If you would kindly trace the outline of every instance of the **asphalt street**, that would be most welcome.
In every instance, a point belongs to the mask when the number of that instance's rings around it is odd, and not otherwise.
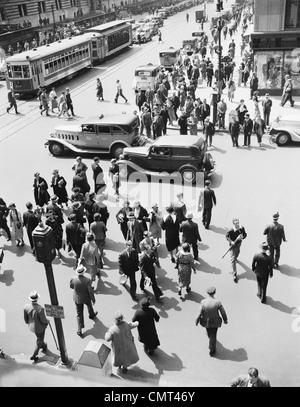
[[[299,146],[295,145],[279,148],[269,144],[268,138],[264,136],[262,149],[256,143],[256,137],[252,135],[252,149],[233,148],[229,133],[216,133],[210,151],[217,165],[212,183],[218,201],[213,211],[211,229],[205,230],[202,226],[200,214],[195,210],[200,188],[184,187],[184,200],[199,225],[202,241],[199,245],[200,260],[192,277],[192,292],[181,300],[178,294],[177,273],[163,244],[159,247],[162,268],[157,270],[157,281],[164,294],[163,301],[156,303],[151,290],[152,303],[161,318],[157,326],[161,345],[153,357],[147,356],[137,338],[137,331],[133,332],[140,359],[125,375],[119,374],[125,384],[155,384],[181,387],[190,386],[227,387],[233,377],[246,372],[251,365],[257,367],[262,374],[267,376],[274,387],[298,387],[300,378],[299,342],[300,328],[299,279],[300,274],[298,246],[300,182]],[[58,125],[78,124],[90,116],[111,113],[130,113],[136,109],[132,85],[135,67],[147,62],[158,63],[158,50],[164,46],[181,46],[181,41],[198,28],[192,16],[197,8],[189,9],[190,23],[186,23],[185,12],[169,17],[162,29],[164,44],[159,45],[157,39],[142,46],[135,45],[129,50],[69,82],[77,116],[71,120],[55,117],[40,117],[37,100],[19,101],[21,116],[5,113],[7,90],[3,82],[0,88],[0,175],[1,195],[7,204],[14,201],[21,212],[25,211],[25,203],[33,200],[33,174],[38,170],[49,182],[53,168],[58,168],[68,182],[67,189],[71,190],[74,155],[70,154],[59,158],[52,157],[44,145],[47,135]],[[69,282],[74,273],[74,256],[63,251],[63,258],[54,260],[53,267],[59,301],[65,312],[63,324],[68,356],[77,361],[90,340],[104,341],[104,334],[113,323],[113,318],[117,310],[121,310],[129,321],[138,307],[124,287],[119,284],[118,255],[124,247],[123,237],[114,217],[121,202],[116,202],[109,180],[107,205],[110,213],[105,251],[105,265],[96,292],[96,309],[99,313],[94,322],[87,318],[83,340],[76,335],[76,313]],[[34,338],[23,321],[23,308],[31,291],[35,288],[41,295],[40,304],[50,304],[44,265],[35,261],[28,245],[21,249],[1,236],[0,245],[5,249],[5,257],[0,274],[0,347],[20,361],[27,361],[33,350]],[[266,304],[261,304],[256,295],[256,280],[251,268],[252,259],[264,239],[263,232],[265,226],[272,221],[272,214],[277,211],[280,215],[279,222],[284,224],[288,242],[283,244],[280,266],[269,283]],[[208,341],[204,329],[194,325],[200,302],[206,295],[206,288],[212,285],[217,288],[216,298],[220,299],[228,315],[229,322],[218,331],[217,353],[212,359],[208,353]],[[148,210],[156,200],[162,210],[173,200],[179,189],[155,184],[123,185],[120,191],[122,197],[140,201]],[[222,260],[222,255],[227,248],[226,231],[230,228],[233,217],[238,217],[249,235],[242,245],[238,266],[238,284],[233,283],[228,255]],[[280,115],[286,119],[299,116],[300,100],[296,98],[295,108],[279,107],[279,97],[272,97],[274,104],[270,120]],[[251,115],[254,111],[249,88],[237,88],[233,103],[228,102],[228,112],[237,106],[240,99],[244,98]],[[40,360],[39,366],[51,366],[57,361],[58,355],[51,333],[47,331],[46,338],[51,352]],[[129,104],[113,103],[116,79],[120,79]],[[96,79],[99,75],[102,79],[105,102],[96,102]],[[198,96],[210,100],[211,90],[204,84],[196,90]],[[102,156],[100,164],[107,175],[110,157]],[[84,161],[89,165],[88,178],[92,186],[91,156],[83,156]],[[235,38],[237,45],[240,37],[240,31]],[[138,289],[137,296],[142,299],[143,295]],[[208,11],[214,10],[214,5],[209,5]],[[225,50],[229,42],[228,38],[224,44]],[[170,129],[169,134],[179,133]]]

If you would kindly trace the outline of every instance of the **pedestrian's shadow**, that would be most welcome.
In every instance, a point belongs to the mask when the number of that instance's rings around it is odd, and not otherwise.
[[[38,364],[44,362],[45,362],[49,365],[53,366],[57,365],[58,362],[60,358],[60,355],[55,353],[54,353],[48,349],[47,349],[46,353],[42,356],[39,356],[39,359],[37,363],[34,364]]]
[[[119,253],[125,250],[125,242],[118,242],[114,240],[107,238],[106,239],[105,246],[105,250],[108,250],[115,251]]]
[[[83,333],[82,337],[85,338],[89,336],[91,336],[95,338],[96,339],[102,339],[104,340],[105,333],[107,332],[109,328],[107,327],[96,317],[93,321],[94,321],[94,325],[92,328],[85,331]]]
[[[228,228],[217,227],[213,225],[210,225],[210,230],[214,232],[214,233],[223,234],[221,235],[226,235],[227,231],[228,233]]]
[[[183,364],[182,360],[179,358],[177,354],[173,353],[170,355],[165,352],[161,349],[157,348],[152,356],[148,356],[153,362],[155,366],[158,371],[158,374],[161,375],[166,371],[182,371],[184,367]]]
[[[174,267],[174,272],[170,271],[168,275],[168,273],[165,269],[161,268],[160,269],[156,269],[157,281],[159,286],[161,287],[163,291],[169,290],[176,293],[178,291],[177,276],[177,271]],[[173,277],[172,279],[172,275],[173,273]]]
[[[244,263],[239,260],[237,262],[245,271],[245,272],[239,275],[239,280],[244,279],[252,280],[256,280],[256,276],[254,272]]]
[[[117,296],[122,294],[122,291],[115,285],[108,281],[102,279],[102,275],[101,278],[98,280],[97,285],[94,291],[95,294],[108,295],[110,295]]]
[[[200,304],[200,302],[206,297],[204,297],[200,294],[196,292],[191,289],[190,293],[186,293],[184,296],[184,294],[180,297],[182,302],[188,301],[192,301],[198,304]]]
[[[212,145],[209,151],[214,152],[218,152],[222,154],[226,154],[227,152],[227,151],[220,148],[221,147],[217,147],[214,145]]]
[[[4,270],[2,274],[0,270],[0,283],[2,283],[6,285],[8,287],[12,285],[12,284],[15,280],[13,276],[14,272],[14,271],[10,269],[11,270]]]
[[[288,314],[292,315],[293,311],[296,307],[290,307],[284,304],[280,301],[275,301],[272,297],[268,296],[267,295],[267,300],[265,304],[266,305],[268,305],[277,310]]]
[[[300,269],[296,269],[295,267],[292,267],[288,265],[284,264],[285,265],[280,265],[278,269],[279,272],[289,277],[293,277],[300,278]],[[276,270],[273,271],[276,273]]]
[[[224,360],[228,360],[236,362],[243,362],[249,359],[246,351],[244,348],[240,348],[232,350],[225,348],[218,340],[217,342],[217,351],[215,355],[214,356],[215,359]]]
[[[5,251],[8,251],[12,253],[18,257],[22,257],[23,256],[27,253],[30,253],[31,251],[29,247],[29,246],[18,247],[15,245],[9,246],[5,245]]]
[[[114,270],[118,269],[118,263],[116,260],[115,262],[110,260],[105,256],[103,257],[103,261],[105,268],[112,270]]]
[[[166,297],[164,296],[161,300],[157,301],[156,300],[153,293],[147,292],[146,295],[147,298],[150,297],[151,304],[157,308],[159,316],[163,318],[169,318],[168,311],[170,310],[181,311],[182,309],[180,306],[179,297],[178,295],[178,299],[174,297]]]
[[[199,245],[199,250],[204,251],[208,250],[210,248],[209,245],[207,245],[201,242]]]
[[[197,271],[201,271],[201,272],[213,274],[218,275],[222,273],[221,269],[211,266],[201,258],[200,259],[199,263],[195,263],[195,267]]]

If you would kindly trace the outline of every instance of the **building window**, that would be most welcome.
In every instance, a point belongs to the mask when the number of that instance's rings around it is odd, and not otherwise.
[[[61,0],[55,0],[56,10],[58,10],[62,9],[62,5]]]
[[[70,7],[76,7],[76,0],[70,0]]]
[[[285,26],[285,28],[290,29],[300,28],[300,0],[287,0],[286,5]]]
[[[42,1],[38,2],[38,12],[41,13],[45,13],[46,11],[46,3],[45,1]]]
[[[20,17],[23,17],[28,15],[27,9],[27,5],[25,4],[19,4],[18,7]]]
[[[259,82],[259,88],[270,89],[281,89],[282,85],[283,63],[283,52],[265,51],[258,51],[255,56],[255,62],[256,72]]]
[[[2,21],[6,20],[6,17],[4,8],[0,8],[0,22],[2,19]]]

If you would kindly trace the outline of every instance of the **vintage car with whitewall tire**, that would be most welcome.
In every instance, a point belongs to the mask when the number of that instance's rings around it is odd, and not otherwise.
[[[268,130],[270,142],[271,144],[275,144],[280,147],[288,145],[294,142],[296,143],[300,143],[300,121],[292,120],[282,120],[279,116],[271,125]]]
[[[215,163],[211,155],[207,150],[207,144],[202,136],[194,136],[166,135],[160,137],[151,143],[148,143],[141,147],[133,147],[125,148],[123,152],[123,157],[118,161],[120,178],[126,181],[133,179],[132,174],[137,175],[142,175],[153,180],[160,178],[171,176],[182,181],[183,183],[192,185],[196,184],[199,174],[203,173],[205,179],[211,175],[215,169]]]
[[[122,154],[125,147],[136,146],[140,146],[145,143],[145,139],[139,135],[139,122],[137,116],[133,114],[108,114],[90,118],[80,124],[68,125],[63,125],[57,126],[47,139],[45,145],[53,156],[63,156],[68,150],[78,154],[108,154],[115,158],[119,158],[119,155]]]

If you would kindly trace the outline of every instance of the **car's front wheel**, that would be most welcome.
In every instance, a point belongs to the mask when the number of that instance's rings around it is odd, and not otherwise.
[[[52,155],[55,156],[59,156],[63,155],[64,151],[64,146],[59,143],[55,142],[50,142],[49,146],[49,150]]]
[[[123,150],[125,146],[121,144],[117,144],[113,146],[111,150],[111,153],[113,157],[118,159],[121,154],[123,154]]]
[[[291,141],[291,137],[289,133],[285,132],[279,132],[276,138],[276,142],[278,146],[284,146],[290,143]]]
[[[196,180],[196,173],[194,169],[192,168],[187,167],[180,170],[181,176],[183,182],[189,184],[194,184]]]

